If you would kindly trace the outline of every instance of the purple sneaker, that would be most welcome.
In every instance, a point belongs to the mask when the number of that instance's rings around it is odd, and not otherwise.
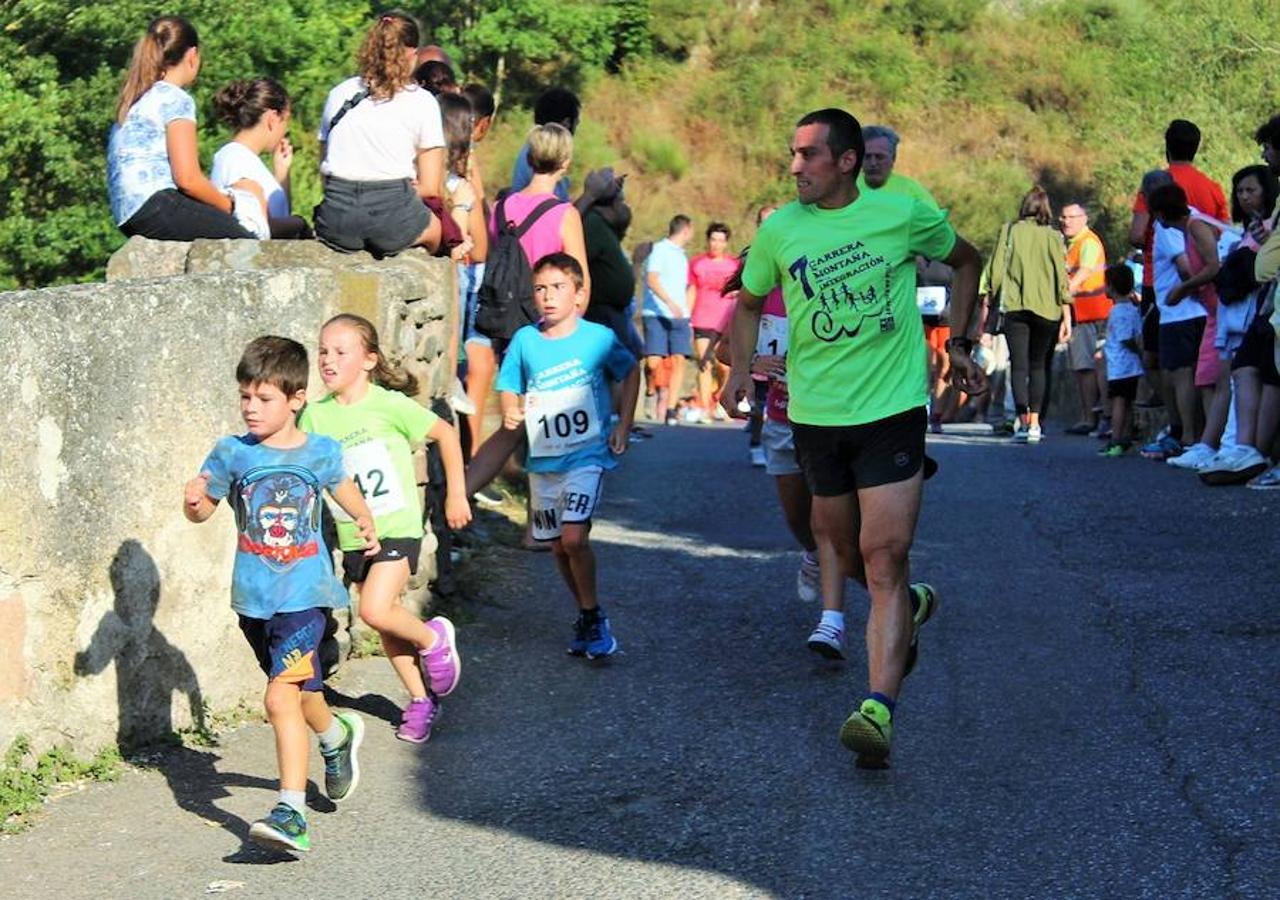
[[[456,648],[455,631],[453,624],[443,616],[430,619],[426,623],[436,634],[438,639],[435,645],[428,650],[419,651],[419,664],[429,689],[439,697],[448,696],[456,687],[461,675],[461,660]]]
[[[422,700],[413,700],[403,709],[402,722],[396,731],[396,737],[401,740],[413,743],[425,743],[429,738],[433,724],[442,708],[430,696]]]

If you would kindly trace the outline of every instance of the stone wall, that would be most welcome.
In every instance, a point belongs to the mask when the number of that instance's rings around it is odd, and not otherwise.
[[[0,494],[0,749],[21,733],[43,746],[67,742],[85,752],[115,740],[131,743],[157,738],[191,723],[194,708],[225,709],[260,693],[263,683],[228,605],[234,529],[225,506],[203,525],[188,524],[181,512],[181,490],[219,435],[240,431],[234,368],[245,343],[266,332],[287,335],[314,349],[322,321],[341,310],[359,313],[376,322],[386,351],[421,377],[424,402],[445,392],[452,371],[443,358],[456,315],[453,266],[414,252],[389,261],[335,254],[311,242],[199,241],[189,245],[133,239],[110,261],[107,283],[0,294],[0,346],[5,347]],[[312,391],[323,390],[313,371]]]

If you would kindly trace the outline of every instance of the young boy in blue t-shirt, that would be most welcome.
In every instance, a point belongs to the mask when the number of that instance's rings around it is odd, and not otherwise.
[[[241,413],[248,433],[220,439],[184,491],[184,513],[191,522],[205,522],[225,497],[234,511],[238,540],[232,587],[232,607],[263,671],[269,678],[264,704],[275,735],[280,771],[280,797],[267,817],[252,824],[248,838],[271,848],[304,851],[311,849],[304,806],[309,748],[308,727],[319,736],[327,796],[336,803],[349,798],[360,780],[357,754],[363,735],[362,718],[351,712],[332,713],[325,702],[318,652],[326,622],[326,609],[348,606],[348,594],[334,573],[332,558],[320,530],[322,491],[328,490],[340,507],[355,519],[370,555],[379,551],[372,515],[357,485],[345,474],[341,446],[331,438],[301,432],[294,419],[305,402],[309,365],[306,350],[298,341],[267,335],[248,344],[237,367]]]
[[[500,393],[504,427],[513,431],[524,425],[529,443],[528,462],[533,538],[552,542],[557,565],[580,609],[568,653],[593,659],[611,655],[619,647],[597,598],[595,557],[589,542],[592,515],[600,497],[603,471],[617,467],[616,458],[626,451],[640,382],[635,359],[607,327],[580,319],[579,309],[585,305],[584,274],[578,261],[564,252],[543,256],[533,267],[533,293],[541,322],[523,327],[514,334],[502,363],[496,387]],[[622,385],[616,409],[606,379]],[[619,421],[610,428],[613,413]]]

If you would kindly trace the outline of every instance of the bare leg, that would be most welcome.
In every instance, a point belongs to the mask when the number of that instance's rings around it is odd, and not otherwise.
[[[281,791],[306,791],[307,765],[310,746],[310,735],[302,704],[300,687],[296,684],[272,680],[268,685],[264,700],[266,711],[274,732]]]
[[[865,566],[871,605],[867,626],[867,646],[870,690],[896,699],[904,672],[912,626],[911,604],[908,591],[909,573],[909,555],[920,507],[923,479],[922,471],[906,481],[858,490],[857,501],[866,528],[861,530],[860,550]]]
[[[1255,367],[1248,367],[1235,370],[1232,374],[1234,379],[1237,423],[1237,443],[1262,450],[1257,443],[1257,426],[1262,397],[1262,387],[1259,370]]]
[[[1182,444],[1187,445],[1196,443],[1199,439],[1199,432],[1197,428],[1197,397],[1194,382],[1194,367],[1183,367],[1168,373],[1174,396],[1174,401],[1182,428]]]
[[[1129,437],[1129,403],[1123,396],[1112,396],[1111,401],[1111,417],[1112,441],[1118,443],[1128,442]]]
[[[1212,388],[1202,391],[1202,399],[1206,400],[1205,411],[1205,426],[1201,441],[1216,449],[1220,446],[1230,410],[1231,399],[1230,376],[1229,367],[1222,363],[1216,385]]]
[[[810,522],[812,499],[803,476],[798,474],[776,476],[776,483],[780,503],[787,526],[797,541],[806,551],[813,552],[817,549]]]
[[[695,358],[698,366],[696,385],[697,402],[701,410],[709,414],[711,410],[711,399],[713,391],[713,360],[711,356],[712,342],[710,338],[702,337],[694,337]]]
[[[418,664],[417,651],[434,646],[438,639],[434,631],[400,604],[399,599],[409,579],[409,565],[407,560],[382,561],[370,567],[366,580],[360,587],[359,615],[362,620],[379,633],[385,651],[396,673],[412,698],[426,697],[426,688]]]
[[[469,496],[487,485],[502,472],[504,465],[525,439],[525,433],[523,429],[498,428],[474,453],[466,472],[466,489]]]
[[[678,403],[682,396],[686,360],[684,356],[676,355],[669,358],[671,362],[671,379],[669,389],[670,402],[672,406]]]
[[[554,542],[553,547],[557,564],[581,610],[592,610],[598,606],[596,587],[596,564],[593,550],[589,543],[590,522],[584,523],[565,523],[562,527],[561,537]]]
[[[833,497],[812,497],[812,529],[819,559],[823,610],[844,611],[844,583],[847,573],[855,568],[854,557],[858,556],[857,497],[853,492]]]
[[[465,351],[467,358],[467,395],[477,410],[476,414],[467,418],[471,439],[472,453],[483,444],[487,436],[485,425],[485,409],[496,371],[496,357],[491,347],[474,341],[470,341],[465,344]]]

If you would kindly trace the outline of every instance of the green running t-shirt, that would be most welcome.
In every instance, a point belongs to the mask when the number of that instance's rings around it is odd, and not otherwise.
[[[333,393],[307,405],[299,420],[299,427],[306,431],[329,436],[341,444],[345,471],[359,487],[374,516],[378,538],[421,538],[424,534],[421,503],[412,458],[412,446],[421,443],[439,419],[435,414],[404,394],[371,384],[365,397],[357,403],[346,405],[339,403]],[[338,532],[339,546],[344,551],[361,549],[363,543],[357,532],[354,521],[334,505],[333,510]]]
[[[921,183],[910,177],[893,172],[889,176],[884,184],[878,189],[872,188],[866,183],[864,174],[860,173],[855,184],[861,194],[872,194],[882,191],[892,194],[899,194],[914,198],[930,206],[938,207],[939,205],[931,193]]]
[[[926,404],[927,398],[923,329],[916,305],[916,255],[945,261],[955,245],[956,234],[943,211],[903,195],[883,191],[861,195],[851,204],[837,210],[791,202],[766,220],[752,244],[742,276],[745,289],[760,298],[781,282],[788,322],[787,370],[790,420],[801,424],[837,426],[867,424]]]

